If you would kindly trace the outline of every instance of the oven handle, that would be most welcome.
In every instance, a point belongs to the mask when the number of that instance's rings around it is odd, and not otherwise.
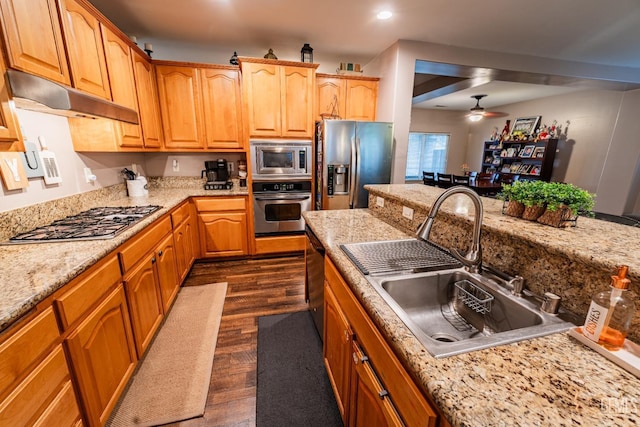
[[[275,196],[270,196],[266,197],[254,196],[254,199],[258,201],[264,201],[285,200],[305,200],[310,199],[310,195],[306,196],[284,195],[277,195]]]

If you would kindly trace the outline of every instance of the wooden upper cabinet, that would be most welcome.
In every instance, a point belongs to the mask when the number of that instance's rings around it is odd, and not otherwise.
[[[242,80],[245,109],[249,132],[249,136],[268,137],[300,137],[309,138],[313,136],[313,114],[315,83],[315,71],[317,64],[307,64],[284,61],[266,60],[251,58],[241,58]]]
[[[316,105],[315,116],[316,120],[321,120],[325,118],[343,118],[346,111],[345,80],[337,77],[324,77],[318,76],[316,80],[317,86]]]
[[[10,67],[43,77],[56,82],[68,85],[71,83],[63,39],[55,0],[0,0],[0,5],[8,63]]]
[[[375,120],[376,114],[378,83],[377,81],[361,80],[356,80],[350,79],[346,81],[346,112],[345,116],[350,120],[366,120],[371,121]]]
[[[9,102],[10,98],[8,86],[8,82],[6,76],[6,70],[2,56],[0,54],[0,151],[24,151],[24,146],[15,110],[14,104]]]
[[[281,68],[282,126],[282,136],[289,137],[313,137],[314,120],[313,117],[315,69],[289,66],[285,66]]]
[[[243,134],[242,107],[239,70],[203,68],[199,70],[201,81],[203,108],[205,123],[206,144],[209,149],[244,149]]]
[[[164,146],[168,149],[204,149],[204,136],[203,115],[198,70],[194,68],[185,66],[156,65],[156,70],[160,105],[164,135]]]
[[[101,34],[99,19],[75,0],[60,0],[60,4],[63,27],[73,80],[73,86],[78,89],[106,99],[111,99],[111,95],[104,50]]]
[[[139,118],[143,130],[144,148],[161,148],[163,140],[162,133],[162,128],[155,70],[152,64],[148,60],[138,53],[132,50],[134,75],[139,107]]]
[[[376,121],[376,114],[378,83],[378,78],[341,76],[335,75],[319,74],[317,78],[317,101],[314,115],[317,121],[328,116],[348,120]]]
[[[280,107],[281,103],[280,92],[281,92],[279,74],[279,67],[273,64],[253,63],[243,63],[242,68],[244,99],[246,107],[249,130],[250,136],[281,136],[281,114]]]
[[[139,110],[133,69],[132,54],[131,49],[127,43],[107,27],[101,24],[102,39],[103,43],[111,89],[112,99],[114,102],[129,108],[135,111]],[[143,148],[143,141],[142,126],[123,122],[117,122],[121,129],[121,138],[119,142],[120,147]]]

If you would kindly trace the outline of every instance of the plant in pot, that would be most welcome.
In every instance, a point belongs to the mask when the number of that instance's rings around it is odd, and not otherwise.
[[[543,193],[543,199],[546,205],[546,211],[536,220],[541,223],[558,227],[566,227],[575,224],[578,214],[582,213],[586,213],[590,214],[593,208],[595,195],[572,184],[552,182],[554,183],[546,183]]]
[[[504,213],[508,215],[520,217],[529,220],[536,220],[545,210],[544,192],[543,190],[545,182],[541,181],[517,181],[508,185],[503,185],[502,191],[499,196],[502,200],[506,200],[507,204]]]

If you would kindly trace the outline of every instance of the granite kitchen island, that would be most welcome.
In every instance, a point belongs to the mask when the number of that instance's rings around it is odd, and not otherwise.
[[[356,242],[410,238],[433,202],[442,190],[421,185],[370,185],[370,209],[308,212],[305,216],[308,225],[325,246],[326,252],[399,359],[421,389],[440,409],[450,423],[457,426],[528,425],[635,425],[639,422],[640,380],[564,333],[557,334],[440,359],[433,358],[342,251],[338,245]],[[583,306],[585,313],[592,290],[605,289],[617,263],[626,263],[634,273],[631,282],[637,284],[639,265],[631,245],[640,243],[640,230],[581,217],[575,229],[557,229],[501,215],[502,202],[483,197],[485,211],[483,231],[484,261],[506,272],[525,276],[527,287],[535,292],[553,291],[563,297],[563,305],[580,315]],[[462,197],[441,208],[442,221],[434,225],[432,239],[443,246],[466,248],[473,209],[469,199]],[[402,216],[403,206],[414,210],[413,221]],[[572,281],[571,267],[580,280]]]

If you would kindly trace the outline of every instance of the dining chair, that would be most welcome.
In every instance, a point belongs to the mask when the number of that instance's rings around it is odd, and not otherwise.
[[[436,184],[435,172],[429,172],[423,171],[423,183],[426,185],[435,186]]]
[[[452,184],[457,185],[464,185],[468,186],[470,182],[470,177],[468,176],[452,175]]]
[[[453,185],[452,178],[452,174],[445,174],[437,173],[437,180],[436,185],[441,188],[448,188],[452,186]]]

